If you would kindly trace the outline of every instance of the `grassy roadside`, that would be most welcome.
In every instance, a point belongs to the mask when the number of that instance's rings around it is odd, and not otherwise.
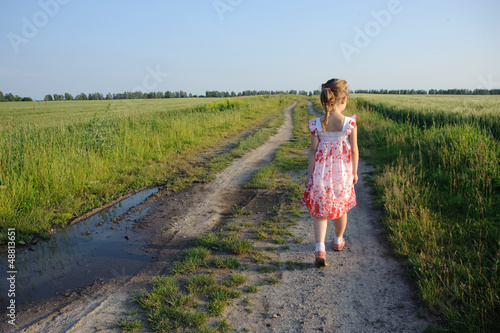
[[[134,299],[141,307],[142,314],[133,313],[117,321],[116,325],[127,331],[133,331],[145,325],[142,320],[147,319],[149,327],[156,332],[178,330],[193,332],[227,332],[231,326],[223,317],[226,306],[230,303],[236,303],[248,312],[253,312],[252,301],[252,294],[258,292],[261,286],[280,282],[281,271],[305,268],[303,264],[294,262],[282,263],[278,260],[279,252],[288,249],[289,242],[303,242],[289,230],[297,223],[293,216],[300,216],[298,202],[303,190],[292,176],[307,167],[307,158],[303,153],[304,148],[308,146],[307,111],[306,104],[303,100],[293,111],[294,130],[293,139],[278,150],[273,161],[256,173],[245,188],[258,192],[258,188],[265,188],[272,193],[260,194],[256,202],[244,207],[234,207],[232,218],[216,229],[193,240],[192,244],[172,266],[169,275],[156,277],[149,290],[136,295]],[[263,313],[264,318],[270,314]]]
[[[443,327],[433,327],[429,331],[474,332],[487,332],[500,331],[500,288],[498,271],[500,260],[500,178],[498,162],[500,155],[500,146],[497,140],[470,124],[430,126],[426,127],[410,121],[395,122],[372,108],[366,108],[364,102],[351,101],[349,107],[358,117],[358,135],[361,155],[377,168],[372,179],[379,207],[384,209],[388,236],[397,254],[407,258],[407,265],[420,290],[420,295],[430,310],[443,319]],[[319,100],[315,100],[315,107],[320,110]]]
[[[46,233],[53,225],[62,224],[131,190],[154,185],[165,184],[174,190],[196,181],[209,180],[211,172],[219,170],[242,151],[251,140],[246,140],[237,147],[231,147],[231,152],[208,162],[199,156],[207,156],[205,152],[216,147],[229,138],[236,137],[243,132],[262,125],[264,121],[282,114],[281,110],[291,100],[286,96],[262,96],[251,98],[217,101],[184,109],[137,110],[134,114],[126,116],[110,116],[110,104],[86,122],[36,128],[22,126],[0,131],[0,227],[3,231],[10,227],[16,228],[17,242],[28,242],[34,233]],[[264,140],[274,130],[271,123],[267,129],[254,136],[252,140]],[[2,231],[0,241],[5,241],[6,233]]]

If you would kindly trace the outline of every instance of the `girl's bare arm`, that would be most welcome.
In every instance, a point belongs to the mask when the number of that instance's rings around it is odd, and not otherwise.
[[[359,153],[357,141],[357,128],[353,128],[351,134],[349,138],[351,147],[352,157],[353,178],[353,184],[356,184],[358,180],[358,176],[357,171],[358,171]]]
[[[311,143],[308,156],[308,175],[305,182],[306,187],[311,177],[314,170],[315,165],[315,161],[316,151],[319,141],[318,137],[312,134],[311,135]]]

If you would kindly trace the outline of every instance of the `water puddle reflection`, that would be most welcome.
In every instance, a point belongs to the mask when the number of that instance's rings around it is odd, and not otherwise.
[[[150,261],[151,255],[140,249],[146,242],[145,236],[132,230],[135,220],[144,217],[149,211],[149,207],[128,214],[122,219],[118,221],[114,220],[158,191],[158,187],[145,190],[137,193],[87,219],[66,228],[57,233],[47,240],[39,240],[36,245],[32,245],[28,247],[16,248],[16,307],[30,302],[45,299],[88,284],[99,278],[106,279],[126,277],[133,275],[145,267]],[[2,268],[0,272],[0,301],[3,306],[7,304],[7,295],[8,285],[6,269],[7,265],[7,251],[3,248],[1,255]]]

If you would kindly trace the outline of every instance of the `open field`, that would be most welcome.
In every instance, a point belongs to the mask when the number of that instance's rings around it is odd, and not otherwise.
[[[410,272],[417,282],[422,299],[432,311],[443,314],[452,331],[479,332],[500,331],[500,283],[499,279],[500,247],[500,177],[499,163],[500,149],[497,133],[500,116],[498,104],[500,100],[498,96],[434,96],[364,95],[357,101],[358,95],[353,95],[349,108],[358,114],[360,154],[376,167],[373,179],[379,206],[385,210],[385,224],[396,253],[406,258]],[[480,119],[497,119],[490,128]],[[433,121],[434,117],[450,121]],[[320,111],[319,99],[314,103]]]
[[[489,131],[494,135],[496,139],[500,139],[500,96],[496,95],[487,96],[477,95],[396,95],[374,94],[353,94],[351,97],[356,100],[364,106],[370,107],[383,115],[396,121],[410,121],[417,124],[431,126],[435,124],[439,125],[454,124],[468,124],[480,129]]]
[[[222,98],[174,98],[170,99],[132,99],[116,100],[52,101],[48,102],[42,101],[15,103],[0,103],[0,128],[5,129],[10,129],[25,126],[29,126],[33,128],[56,126],[72,125],[83,122],[87,122],[93,118],[96,113],[102,115],[106,109],[108,111],[106,115],[112,118],[120,117],[119,118],[159,112],[172,112],[199,106],[222,100]]]
[[[40,114],[33,118],[28,115],[31,103],[17,103],[14,107],[5,102],[0,107],[1,130],[0,139],[0,228],[16,227],[21,241],[29,239],[30,234],[49,230],[52,225],[65,223],[72,218],[103,204],[131,190],[153,185],[166,184],[174,190],[193,182],[210,176],[200,164],[210,148],[214,148],[228,138],[235,137],[279,115],[288,97],[284,96],[238,98],[229,100],[195,99],[167,100],[50,102],[44,105],[46,115]],[[27,107],[27,111],[18,110],[25,122],[10,120],[16,107]]]

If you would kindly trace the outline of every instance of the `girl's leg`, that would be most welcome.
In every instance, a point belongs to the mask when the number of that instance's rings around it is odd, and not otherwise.
[[[315,266],[319,268],[320,267],[327,266],[326,261],[325,239],[326,235],[327,225],[327,219],[322,219],[314,218],[314,226],[316,246],[315,255]]]
[[[325,219],[320,219],[316,218],[314,219],[314,223],[315,239],[316,243],[323,243],[325,242],[327,227],[327,220]]]
[[[346,228],[347,218],[347,213],[335,220],[335,236],[338,238],[343,237],[344,232]]]

